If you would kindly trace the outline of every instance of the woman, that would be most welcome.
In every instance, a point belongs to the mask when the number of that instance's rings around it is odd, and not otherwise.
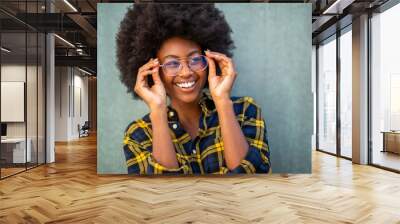
[[[269,151],[266,133],[266,127],[259,107],[251,97],[231,97],[230,93],[237,74],[231,57],[234,46],[230,36],[231,30],[222,13],[211,4],[135,4],[126,14],[121,24],[117,39],[117,48],[118,66],[121,72],[121,80],[135,97],[140,97],[149,107],[150,113],[130,124],[125,131],[124,150],[129,174],[156,174],[179,173],[185,174],[230,173],[268,173],[270,169]]]

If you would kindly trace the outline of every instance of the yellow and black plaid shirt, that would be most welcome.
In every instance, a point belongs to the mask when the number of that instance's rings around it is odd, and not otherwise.
[[[239,166],[232,170],[227,169],[224,157],[224,146],[221,134],[217,112],[213,100],[208,92],[203,91],[201,99],[199,102],[202,112],[199,122],[199,132],[197,137],[193,140],[180,124],[177,112],[170,106],[168,106],[168,121],[173,142],[176,152],[179,168],[171,169],[165,167],[154,160],[152,153],[152,125],[148,114],[141,119],[133,122],[128,126],[125,132],[123,149],[126,159],[128,174],[203,174],[214,173],[218,174],[233,173],[270,173],[270,152],[267,139],[265,122],[262,116],[260,108],[251,97],[231,97],[236,117],[249,144],[249,149],[247,154]]]

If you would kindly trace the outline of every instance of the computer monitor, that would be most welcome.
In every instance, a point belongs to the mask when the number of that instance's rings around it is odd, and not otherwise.
[[[1,134],[2,138],[3,136],[7,136],[7,124],[5,123],[1,123]]]

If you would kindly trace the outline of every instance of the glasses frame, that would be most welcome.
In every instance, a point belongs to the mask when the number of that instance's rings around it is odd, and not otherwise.
[[[180,61],[185,60],[189,69],[194,72],[199,72],[203,71],[208,67],[208,63],[207,58],[205,55],[201,54],[200,55],[196,55],[195,57],[200,56],[205,59],[206,64],[204,68],[200,70],[194,70],[191,68],[189,62],[188,64],[188,59],[192,57],[178,58],[176,58]],[[182,70],[183,66],[183,65],[181,62],[177,71],[174,75],[169,75],[165,70],[165,64],[166,63],[158,65],[162,68],[164,74],[167,76],[171,76],[172,77],[177,76],[178,73]]]

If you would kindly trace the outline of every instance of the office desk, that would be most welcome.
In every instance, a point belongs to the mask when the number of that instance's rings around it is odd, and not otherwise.
[[[383,152],[390,152],[398,154],[400,154],[400,133],[399,131],[395,132],[390,131],[386,131],[384,132],[380,132],[383,133]]]
[[[25,152],[25,138],[7,138],[5,139],[1,139],[1,147],[2,152],[1,153],[2,159],[5,159],[7,162],[12,163],[20,163],[31,162],[31,148],[32,142],[30,138],[27,138],[27,142],[26,153]]]

